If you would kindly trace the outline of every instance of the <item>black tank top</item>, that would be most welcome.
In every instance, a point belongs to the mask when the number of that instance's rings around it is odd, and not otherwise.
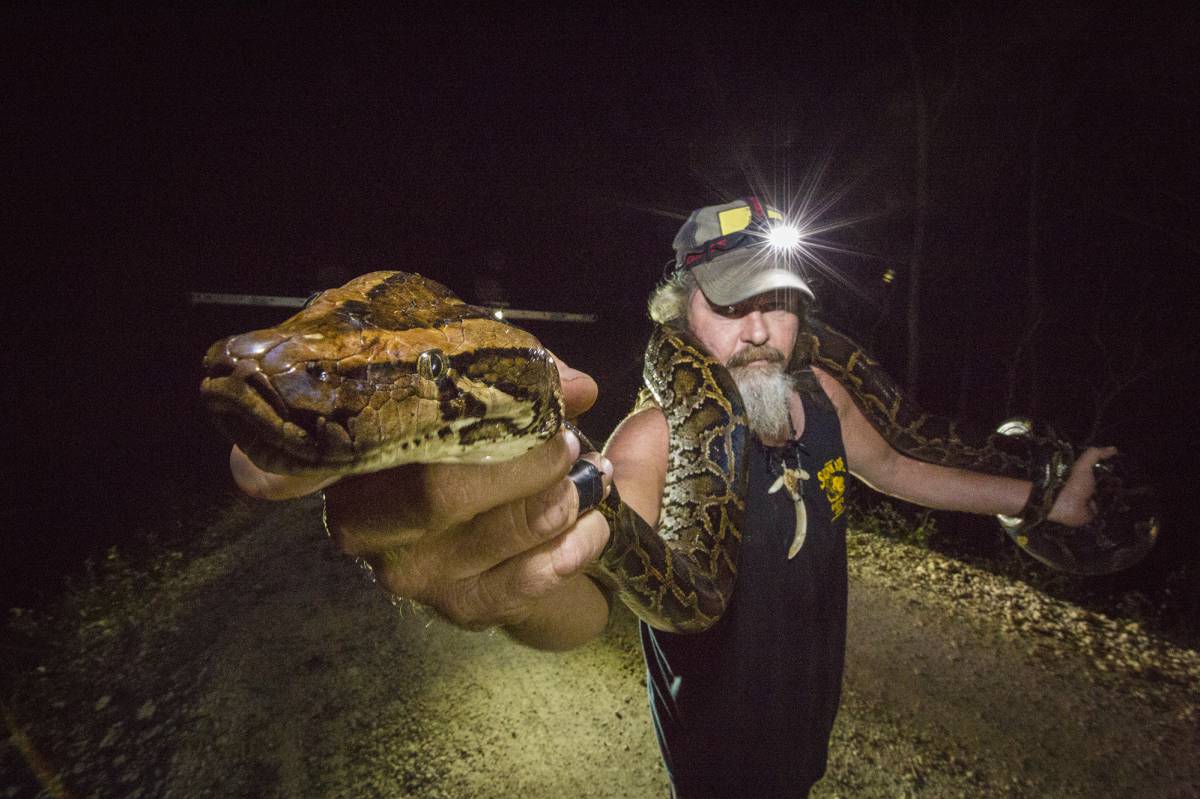
[[[845,642],[847,581],[845,541],[845,454],[836,412],[804,397],[805,428],[798,445],[769,449],[753,438],[749,454],[749,485],[736,585],[727,613],[709,631],[689,635],[666,633],[640,624],[650,703],[664,759],[679,796],[800,796],[824,774],[829,736],[839,706]],[[810,477],[802,483],[808,521],[805,543],[793,560],[786,558],[795,530],[795,505],[785,489],[767,493],[781,471],[782,460],[797,456]]]

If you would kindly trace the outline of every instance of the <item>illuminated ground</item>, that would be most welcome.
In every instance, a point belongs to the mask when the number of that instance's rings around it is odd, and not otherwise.
[[[665,785],[645,707],[640,661],[630,617],[622,613],[605,639],[566,656],[529,652],[496,635],[464,633],[411,613],[399,614],[323,541],[312,501],[270,506],[243,501],[223,512],[210,533],[221,545],[206,554],[176,557],[148,574],[113,568],[108,577],[70,599],[56,618],[10,617],[10,648],[21,668],[5,698],[20,732],[72,796],[665,797]],[[835,736],[830,774],[814,794],[820,797],[1118,797],[1200,796],[1200,717],[1196,684],[1200,658],[1104,618],[1073,609],[932,555],[856,536],[846,697]],[[0,797],[38,795],[37,784],[12,739],[0,745]]]

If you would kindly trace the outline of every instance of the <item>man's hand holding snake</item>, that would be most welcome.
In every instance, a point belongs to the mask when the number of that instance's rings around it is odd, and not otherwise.
[[[537,641],[547,620],[538,610],[576,601],[597,612],[578,616],[602,625],[608,609],[603,596],[580,571],[600,554],[608,539],[608,525],[599,513],[579,513],[578,489],[566,475],[581,454],[577,435],[566,430],[514,460],[498,464],[413,464],[347,479],[276,475],[259,469],[235,446],[231,455],[231,469],[238,485],[249,495],[265,499],[287,499],[325,488],[327,525],[341,551],[366,559],[384,590],[429,606],[458,626],[470,629],[505,626],[515,637]],[[566,417],[573,418],[585,412],[596,400],[597,388],[592,378],[555,360],[561,379]],[[595,452],[584,455],[602,471],[605,490],[611,483],[612,466]],[[591,636],[595,631],[581,628],[578,634]]]
[[[1046,520],[1070,527],[1077,527],[1092,522],[1096,515],[1096,510],[1093,499],[1096,482],[1094,466],[1098,463],[1117,454],[1117,448],[1111,447],[1089,447],[1082,452],[1072,465],[1066,481],[1058,495]]]

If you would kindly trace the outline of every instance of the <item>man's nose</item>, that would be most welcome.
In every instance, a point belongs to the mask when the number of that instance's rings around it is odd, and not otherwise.
[[[757,345],[765,344],[770,336],[762,311],[754,310],[742,317],[742,338],[745,342]]]

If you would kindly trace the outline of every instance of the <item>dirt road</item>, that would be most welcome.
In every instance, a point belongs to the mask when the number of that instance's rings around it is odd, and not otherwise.
[[[238,501],[213,525],[219,547],[205,554],[174,558],[148,573],[117,573],[66,603],[58,618],[36,619],[10,614],[11,650],[27,653],[5,697],[13,733],[0,748],[0,797],[36,796],[223,797],[633,797],[666,796],[666,785],[650,726],[632,617],[622,611],[601,640],[574,652],[554,656],[517,647],[501,634],[471,634],[391,605],[324,541],[313,501],[270,506]],[[1173,648],[1126,625],[1074,609],[928,553],[854,535],[850,638],[845,698],[834,736],[830,773],[813,794],[820,797],[1200,797],[1198,653]],[[43,768],[42,788],[30,772]]]

